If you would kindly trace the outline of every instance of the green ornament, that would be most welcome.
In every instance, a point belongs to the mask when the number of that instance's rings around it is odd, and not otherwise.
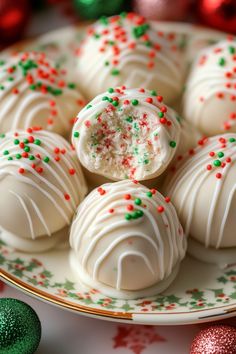
[[[23,302],[19,300],[11,298],[2,298],[0,301],[0,353],[5,354],[33,354],[38,347],[41,337],[41,324],[39,319],[36,313],[30,306]]]
[[[73,0],[74,6],[80,17],[86,19],[95,19],[100,17],[103,16],[101,20],[105,25],[106,21],[106,20],[104,16],[109,16],[117,14],[123,10],[124,10],[124,8],[125,0]]]

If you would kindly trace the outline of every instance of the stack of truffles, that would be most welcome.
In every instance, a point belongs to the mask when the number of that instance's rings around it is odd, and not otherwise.
[[[195,258],[222,266],[235,262],[236,254],[236,70],[236,42],[230,37],[202,51],[192,64],[189,71],[184,50],[178,46],[175,37],[158,29],[139,15],[129,13],[100,20],[89,28],[74,58],[75,68],[59,68],[46,52],[30,51],[15,53],[0,60],[0,237],[7,244],[23,252],[44,252],[70,243],[70,264],[79,280],[90,287],[98,289],[109,296],[131,299],[158,294],[166,289],[174,280],[187,251]],[[181,106],[181,117],[173,108]],[[69,81],[72,76],[76,82]]]

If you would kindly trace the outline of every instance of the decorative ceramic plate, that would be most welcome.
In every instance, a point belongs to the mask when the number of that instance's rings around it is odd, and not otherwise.
[[[7,282],[40,299],[69,310],[86,315],[115,321],[158,325],[187,324],[210,321],[235,316],[236,312],[236,265],[222,270],[213,265],[205,264],[188,257],[183,261],[179,274],[172,285],[163,294],[154,297],[135,300],[121,300],[114,298],[109,298],[94,289],[87,289],[78,282],[69,265],[69,249],[57,250],[40,254],[28,254],[16,251],[0,241],[0,255],[1,275]],[[11,48],[6,52],[25,49],[44,50],[57,61],[58,65],[64,64],[68,69],[74,66],[72,62],[76,57],[76,48],[81,39],[84,28],[71,27],[42,36],[35,41],[23,42]],[[162,30],[168,32],[174,32],[179,45],[185,50],[187,60],[191,61],[200,48],[225,36],[221,33],[196,27],[192,25],[160,23]]]
[[[213,265],[205,264],[188,257],[183,262],[179,273],[173,284],[161,295],[135,300],[119,300],[115,298],[109,298],[94,289],[87,289],[77,281],[69,265],[69,250],[56,250],[39,254],[30,255],[16,251],[0,242],[0,260],[2,275],[5,280],[32,295],[56,305],[76,312],[111,320],[124,321],[146,324],[186,324],[209,321],[220,319],[236,315],[236,266],[221,270]]]

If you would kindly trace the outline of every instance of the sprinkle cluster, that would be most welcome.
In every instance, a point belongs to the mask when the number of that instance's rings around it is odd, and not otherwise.
[[[57,164],[63,161],[63,157],[69,152],[65,147],[56,146],[47,146],[47,143],[43,139],[39,138],[40,134],[37,133],[42,129],[39,127],[35,127],[29,128],[24,133],[20,132],[15,132],[12,136],[12,141],[9,140],[7,143],[8,149],[3,149],[0,153],[0,161],[6,160],[10,163],[18,160],[21,164],[17,171],[18,174],[30,176],[29,175],[32,169],[38,174],[43,176],[44,174],[46,179],[48,178],[48,169],[47,167],[55,169]],[[68,175],[72,176],[76,174],[76,169],[72,166],[66,171]],[[8,138],[8,135],[2,134],[0,136],[0,143],[4,144],[5,138]],[[63,191],[65,200],[70,200],[70,196],[67,192]],[[70,148],[73,150],[73,147]]]
[[[145,203],[144,199],[141,198],[133,195],[129,193],[123,195],[123,199],[126,211],[125,215],[124,213],[124,218],[128,221],[130,221],[138,219],[143,217],[145,212],[141,209],[144,209],[148,207]],[[147,191],[145,197],[152,198],[157,192],[157,190],[153,188]],[[101,187],[100,186],[97,190],[100,196],[104,196],[107,192],[108,194],[110,192]],[[165,206],[163,205],[158,205],[156,209],[157,213],[161,214],[165,212]],[[112,208],[107,211],[111,214],[115,213],[115,210],[116,209]],[[165,203],[170,203],[170,199],[171,198],[167,197],[165,199]],[[133,180],[133,183],[135,184],[139,183],[135,180]]]
[[[225,136],[220,136],[217,141],[217,145],[215,149],[208,152],[207,161],[204,167],[207,171],[215,173],[215,178],[219,179],[223,178],[223,172],[225,168],[235,160],[236,154],[236,136],[223,137]],[[203,138],[199,140],[198,145],[201,148],[207,147],[212,138]],[[192,156],[200,152],[197,148],[189,150],[188,155]],[[172,166],[171,171],[175,173],[178,168],[176,166]],[[184,158],[181,155],[177,157],[177,161],[180,161]]]
[[[103,16],[100,20],[101,26],[90,27],[88,31],[88,36],[96,41],[99,41],[100,45],[98,50],[102,53],[111,52],[112,56],[111,60],[104,60],[104,66],[110,67],[110,73],[113,77],[119,75],[121,69],[119,65],[121,60],[122,53],[127,50],[135,51],[137,47],[143,47],[147,50],[142,54],[148,58],[147,64],[147,68],[151,70],[155,68],[155,59],[159,52],[163,52],[162,43],[163,37],[169,45],[169,50],[174,52],[178,49],[175,43],[175,36],[173,33],[169,34],[165,34],[160,31],[155,31],[155,37],[152,36],[150,30],[150,25],[143,16],[132,13],[123,13],[119,15],[108,18]],[[83,49],[81,49],[78,54],[79,55],[83,54]]]
[[[226,151],[228,151],[230,147],[231,148],[236,148],[236,138],[232,137],[225,139],[224,137],[220,137],[218,140],[219,145],[217,150],[220,150],[218,151],[210,151],[209,154],[210,159],[211,158],[212,162],[208,164],[207,164],[206,168],[208,171],[215,170],[216,174],[215,175],[217,179],[221,179],[222,177],[222,172],[226,165],[231,163],[232,161],[232,157],[227,155]]]
[[[56,69],[50,61],[48,61],[44,53],[36,52],[26,52],[12,56],[9,60],[0,60],[0,99],[4,92],[6,91],[13,95],[21,95],[25,89],[25,85],[22,85],[22,79],[29,91],[40,93],[43,95],[47,95],[49,114],[47,121],[48,126],[52,126],[55,124],[55,120],[58,114],[58,110],[56,97],[63,95],[65,89],[74,90],[76,89],[76,85],[72,82],[68,82],[64,79],[65,71]],[[79,99],[78,98],[77,103],[81,108],[84,104],[83,100]],[[20,81],[21,85],[18,85]],[[71,124],[73,124],[72,120]]]

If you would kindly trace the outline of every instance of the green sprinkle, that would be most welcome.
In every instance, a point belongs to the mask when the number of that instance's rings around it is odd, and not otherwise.
[[[77,138],[81,135],[80,134],[77,130],[76,133],[75,131],[73,135],[76,139]]]
[[[112,102],[113,106],[117,107],[119,104],[119,102],[118,101],[114,101]]]
[[[16,154],[16,158],[19,159],[21,159],[22,155],[21,157],[21,154]]]
[[[12,157],[8,157],[9,162],[10,161],[14,159]]]
[[[161,118],[164,117],[164,113],[162,112],[158,112],[158,116]]]
[[[68,88],[73,89],[77,88],[76,87],[76,84],[74,83],[68,83]]]
[[[14,142],[15,145],[17,145],[21,142],[17,139],[15,139]]]
[[[176,142],[174,141],[170,141],[170,144],[169,142],[170,147],[175,148],[176,146]]]
[[[113,70],[112,68],[111,74],[114,76],[116,76],[120,74],[120,71],[118,69],[114,68]]]
[[[92,105],[90,104],[85,108],[88,109],[92,107]]]
[[[151,95],[153,96],[157,96],[157,92],[155,90],[151,90]]]
[[[225,66],[226,61],[225,60],[224,58],[220,58],[218,62],[219,65],[221,66]]]
[[[234,143],[232,142],[236,142],[236,139],[234,138],[229,138],[229,142]]]
[[[151,191],[149,191],[146,193],[146,194],[150,199],[153,195]]]
[[[14,81],[14,78],[13,77],[9,77],[8,80],[9,81]]]
[[[236,51],[235,48],[236,47],[230,46],[229,46],[228,50],[229,48],[229,53],[231,54],[235,54]]]
[[[48,163],[50,161],[49,157],[46,157],[42,160],[46,163]]]
[[[133,106],[134,105],[135,106],[139,104],[139,101],[137,99],[133,99],[131,102]]]
[[[145,163],[143,164],[148,164],[149,162],[148,158],[147,160],[146,158],[143,162]]]
[[[102,99],[103,101],[107,101],[109,98],[106,96],[105,95]]]
[[[110,93],[113,93],[114,91],[114,89],[113,88],[109,88],[107,91]]]
[[[220,152],[217,154],[219,158],[220,158],[224,157],[224,153],[222,152]]]
[[[35,139],[34,144],[35,144],[40,146],[41,144],[41,140],[37,139]]]
[[[152,45],[153,44],[149,41],[146,41],[145,44],[147,47],[151,47]]]
[[[221,161],[220,160],[216,160],[213,162],[214,166],[218,167],[221,166]]]
[[[125,213],[125,219],[127,220],[131,220],[132,218],[131,214],[127,213],[126,215]]]
[[[135,38],[139,38],[143,36],[147,31],[149,29],[149,25],[147,24],[142,24],[144,25],[140,25],[133,28],[132,33]]]
[[[144,215],[143,211],[139,210],[137,210],[132,213],[132,217],[133,219],[137,219],[143,216]]]
[[[54,95],[57,96],[62,94],[64,92],[60,89],[56,88],[51,88],[49,92],[50,92]]]
[[[0,90],[4,90],[6,88],[2,85],[0,85]]]
[[[180,123],[182,120],[183,119],[179,116],[176,116],[176,120]]]
[[[142,217],[144,214],[145,213],[141,210],[138,210],[134,212],[139,216],[137,217]]]
[[[29,152],[30,151],[30,147],[29,146],[25,146],[24,149],[25,152]]]
[[[35,160],[35,159],[34,155],[30,155],[29,158],[29,160]]]
[[[1,66],[5,65],[5,61],[4,60],[0,60],[0,66]]]
[[[28,144],[29,143],[28,139],[25,139],[22,141],[26,144]]]
[[[126,120],[127,122],[132,123],[133,122],[133,118],[130,116],[126,118]]]
[[[136,198],[134,202],[136,205],[141,205],[142,204],[142,200],[140,198]]]
[[[107,66],[109,66],[109,61],[105,61],[104,65]]]
[[[99,39],[100,37],[101,36],[97,33],[94,33],[93,36],[95,39]]]
[[[9,153],[8,149],[7,151],[6,149],[3,153],[3,155],[8,155]]]
[[[131,215],[133,219],[135,219],[139,218],[137,211],[134,211]]]
[[[37,85],[33,84],[28,87],[32,90],[36,90],[36,86]]]
[[[38,65],[32,60],[30,59],[26,61],[21,61],[19,64],[19,66],[21,66],[23,71],[26,72],[27,75],[27,71],[38,67]]]
[[[0,134],[0,138],[5,138],[5,134],[3,133],[4,134]]]
[[[108,98],[108,100],[111,104],[113,101],[113,99],[112,98]]]
[[[102,16],[100,19],[100,22],[104,25],[108,25],[109,23],[108,18],[106,16]]]
[[[127,12],[122,12],[120,15],[121,18],[126,18],[127,16]]]

